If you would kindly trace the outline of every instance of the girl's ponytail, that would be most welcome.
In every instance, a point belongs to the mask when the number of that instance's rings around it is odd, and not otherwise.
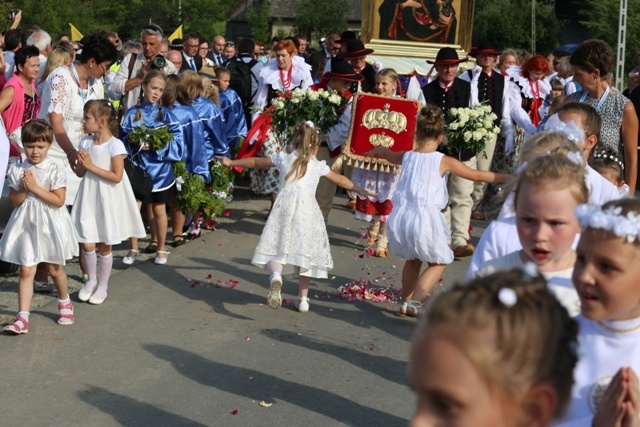
[[[285,184],[291,176],[294,176],[294,181],[303,178],[306,173],[308,163],[312,156],[314,155],[316,147],[320,146],[320,134],[314,123],[310,121],[302,122],[295,126],[291,144],[292,148],[298,151],[299,155],[294,162],[291,171],[285,176]]]

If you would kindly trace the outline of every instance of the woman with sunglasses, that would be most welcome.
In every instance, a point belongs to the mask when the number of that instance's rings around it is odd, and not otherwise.
[[[72,63],[58,67],[48,76],[42,92],[42,106],[38,118],[44,119],[52,125],[54,131],[55,141],[49,153],[49,158],[65,167],[67,174],[67,187],[65,204],[72,206],[80,181],[74,172],[77,156],[77,147],[83,135],[83,127],[82,123],[84,104],[90,100],[97,99],[104,99],[104,88],[101,80],[117,57],[117,49],[108,39],[92,36],[87,38],[80,55]]]

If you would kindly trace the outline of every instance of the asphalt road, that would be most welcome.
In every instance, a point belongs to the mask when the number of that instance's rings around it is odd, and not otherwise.
[[[56,325],[57,308],[52,296],[38,296],[34,301],[29,334],[20,336],[0,335],[0,354],[5,366],[0,383],[0,400],[4,409],[0,425],[46,426],[53,425],[88,426],[170,426],[195,425],[218,426],[338,426],[404,426],[412,414],[414,401],[404,373],[415,320],[395,317],[398,302],[339,298],[335,293],[339,286],[367,283],[378,289],[394,287],[390,294],[397,293],[403,261],[394,256],[379,258],[368,256],[359,237],[363,224],[343,207],[345,199],[336,196],[328,227],[335,266],[328,280],[311,282],[311,312],[301,315],[293,306],[298,284],[286,279],[282,296],[287,300],[279,310],[270,309],[264,302],[268,289],[268,275],[249,263],[264,223],[269,201],[251,197],[240,187],[228,218],[222,219],[219,229],[172,251],[167,266],[154,266],[150,255],[127,269],[120,261],[126,248],[118,247],[107,300],[99,307],[77,301],[79,270],[76,262],[68,265],[77,323],[67,327]],[[0,285],[0,323],[9,323],[17,308],[16,276],[8,276]],[[446,270],[443,288],[464,276],[468,262],[457,260]]]

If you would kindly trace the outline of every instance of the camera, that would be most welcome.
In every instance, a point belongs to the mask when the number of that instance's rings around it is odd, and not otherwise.
[[[163,69],[166,65],[166,59],[161,55],[157,55],[150,63],[152,69]]]
[[[8,18],[9,20],[13,20],[15,17],[20,11],[19,9],[13,9],[15,10],[10,10],[8,13]]]

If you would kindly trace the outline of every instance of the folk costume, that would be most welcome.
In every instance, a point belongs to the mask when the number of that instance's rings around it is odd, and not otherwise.
[[[448,184],[449,203],[445,212],[445,216],[451,228],[451,245],[455,256],[470,256],[475,248],[469,243],[469,226],[473,201],[471,195],[474,189],[473,182],[451,174]],[[450,108],[465,108],[477,103],[477,99],[472,97],[471,86],[469,82],[456,78],[448,84],[443,82],[438,78],[423,88],[424,96],[428,103],[440,107],[445,115]],[[435,61],[426,61],[436,65],[445,65],[458,64],[467,60],[467,57],[460,59],[455,49],[451,48],[440,48]],[[456,158],[472,169],[476,168],[477,156],[473,150],[467,150],[460,152],[442,147],[445,154]]]
[[[331,168],[337,159],[337,156],[341,153],[342,147],[347,138],[351,119],[352,97],[350,92],[347,91],[340,95],[347,98],[347,102],[339,112],[338,122],[325,133],[321,133],[321,142],[316,156],[318,160],[324,160]],[[351,64],[343,61],[335,64],[332,71],[324,74],[322,82],[311,87],[314,90],[324,89],[331,90],[330,79],[339,79],[354,82],[362,81],[362,75],[356,74]],[[316,197],[326,224],[330,212],[337,186],[326,179],[321,179],[316,191]]]
[[[497,118],[494,123],[502,129],[499,136],[494,134],[490,135],[485,142],[484,154],[479,156],[477,160],[477,169],[486,171],[491,170],[492,161],[495,153],[497,158],[504,158],[505,142],[513,140],[514,130],[510,116],[510,100],[507,88],[508,80],[499,72],[493,70],[488,74],[482,71],[482,67],[478,66],[460,75],[461,79],[470,82],[471,86],[472,97],[477,98],[478,102],[488,104]],[[482,202],[483,216],[497,217],[503,199],[500,195],[501,186],[496,184],[489,186],[490,192],[485,195],[487,188],[487,183],[478,182],[474,184],[474,191],[472,197],[474,204],[473,212],[477,211]],[[480,54],[499,56],[503,52],[496,51],[491,43],[485,42],[473,48],[470,55],[476,57]],[[497,146],[498,153],[494,152]]]

